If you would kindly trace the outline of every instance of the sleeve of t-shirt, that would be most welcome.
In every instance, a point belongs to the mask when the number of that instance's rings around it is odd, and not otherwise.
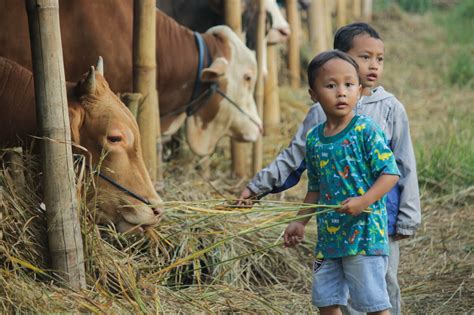
[[[397,166],[396,160],[393,153],[388,146],[383,132],[377,124],[372,121],[367,121],[364,131],[364,141],[370,165],[371,170],[377,177],[384,174],[401,176]]]
[[[306,140],[306,151],[305,160],[307,168],[308,174],[308,192],[320,192],[320,185],[319,164],[317,160],[317,156],[314,153],[315,137],[316,129],[318,128],[313,128],[308,134]]]

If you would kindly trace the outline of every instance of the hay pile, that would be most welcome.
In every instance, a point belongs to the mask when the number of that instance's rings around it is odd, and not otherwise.
[[[310,285],[309,270],[312,242],[306,243],[300,251],[290,251],[282,247],[281,237],[285,224],[305,205],[272,201],[262,202],[251,209],[234,207],[224,199],[189,202],[173,202],[165,204],[167,214],[159,228],[147,231],[148,237],[123,235],[115,232],[112,227],[94,225],[92,219],[94,210],[82,203],[82,217],[88,288],[84,293],[54,285],[48,269],[45,215],[36,192],[36,168],[31,156],[25,156],[28,162],[26,186],[17,186],[10,170],[2,167],[0,171],[1,202],[0,211],[2,218],[0,229],[2,236],[0,240],[1,285],[0,304],[2,310],[12,312],[59,312],[75,310],[89,312],[145,312],[178,312],[269,311],[285,313],[294,310],[306,311],[310,309],[309,300],[306,293]],[[210,193],[192,194],[185,185],[192,185],[193,179],[180,187],[186,190],[188,199],[196,197],[210,197]],[[200,176],[194,173],[195,181]]]

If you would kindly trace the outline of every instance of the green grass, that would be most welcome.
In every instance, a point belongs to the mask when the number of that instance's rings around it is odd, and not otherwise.
[[[448,72],[446,78],[448,82],[451,86],[464,86],[474,88],[474,60],[473,55],[474,51],[460,51],[450,63]]]
[[[408,12],[419,13],[424,13],[428,11],[432,6],[432,0],[398,0],[399,4],[404,10]]]
[[[397,3],[403,10],[407,12],[421,14],[425,13],[431,9],[433,5],[433,0],[395,0],[397,1],[391,0],[375,0],[374,3],[374,8],[377,12],[377,10],[385,10],[390,7],[391,3]]]
[[[434,11],[434,22],[439,22],[443,29],[449,42],[449,47],[446,48],[446,71],[443,75],[446,83],[442,88],[446,90],[444,99],[446,99],[446,119],[440,123],[438,128],[432,128],[426,131],[424,144],[417,147],[418,161],[420,167],[420,182],[430,187],[432,191],[444,194],[451,194],[468,190],[474,186],[474,142],[473,129],[474,117],[472,107],[474,80],[474,22],[474,0],[463,0],[448,11]],[[433,63],[432,67],[437,67],[439,64]]]
[[[457,201],[464,203],[470,201],[470,197],[463,192],[474,186],[474,141],[472,129],[473,123],[472,113],[463,117],[462,112],[456,112],[456,108],[451,108],[448,112],[447,123],[441,123],[441,127],[433,129],[427,131],[423,138],[423,143],[417,145],[416,148],[420,185],[429,190],[433,197],[440,196],[447,196],[451,195]]]
[[[462,0],[447,14],[441,11],[436,12],[435,17],[436,21],[442,25],[449,35],[448,42],[452,49],[456,49],[457,52],[450,61],[446,77],[447,82],[452,86],[465,86],[474,89],[474,31],[474,0]]]

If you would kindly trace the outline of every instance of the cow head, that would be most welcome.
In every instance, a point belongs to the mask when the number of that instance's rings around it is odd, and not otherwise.
[[[257,140],[261,133],[262,127],[262,122],[257,112],[254,95],[257,72],[257,66],[254,54],[247,48],[236,34],[228,26],[215,26],[206,31],[224,42],[229,51],[229,55],[215,58],[210,66],[202,70],[201,79],[205,82],[211,82],[218,83],[219,87],[229,99],[233,100],[238,105],[234,105],[228,100],[215,93],[207,105],[202,107],[197,113],[187,118],[186,125],[187,141],[193,152],[199,155],[206,155],[212,153],[217,143],[221,137],[228,135],[235,139],[240,141],[253,142]]]
[[[100,171],[124,187],[148,200],[155,205],[162,201],[155,191],[143,161],[139,130],[136,121],[130,112],[112,91],[103,76],[103,67],[100,59],[96,71],[92,66],[88,73],[79,81],[69,96],[69,111],[72,141],[77,145],[86,149],[91,159],[88,163],[95,167],[99,166]],[[142,226],[150,226],[158,223],[162,210],[154,206],[149,206],[120,191],[102,179],[97,179],[97,202],[99,210],[96,219],[97,223],[113,223],[120,232],[142,230]]]
[[[271,45],[287,41],[291,33],[289,24],[283,16],[277,3],[276,0],[265,0],[265,7],[267,14],[271,20],[271,27],[266,37],[267,41],[267,45]]]
[[[291,32],[289,24],[283,16],[275,0],[265,0],[264,3],[266,14],[266,21],[265,38],[267,46],[285,42],[289,37]],[[251,0],[244,1],[243,20],[243,30],[245,34],[247,46],[251,49],[256,49],[258,18],[258,2]]]

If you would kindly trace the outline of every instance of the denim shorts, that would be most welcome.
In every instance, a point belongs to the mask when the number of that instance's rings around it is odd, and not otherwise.
[[[351,306],[356,310],[363,312],[373,312],[380,311],[391,308],[386,282],[385,278],[388,266],[388,256],[368,256],[358,255],[332,259],[317,260],[314,262],[313,273],[312,300],[313,304],[318,307],[322,307],[336,305],[346,305],[350,294],[351,302]]]

